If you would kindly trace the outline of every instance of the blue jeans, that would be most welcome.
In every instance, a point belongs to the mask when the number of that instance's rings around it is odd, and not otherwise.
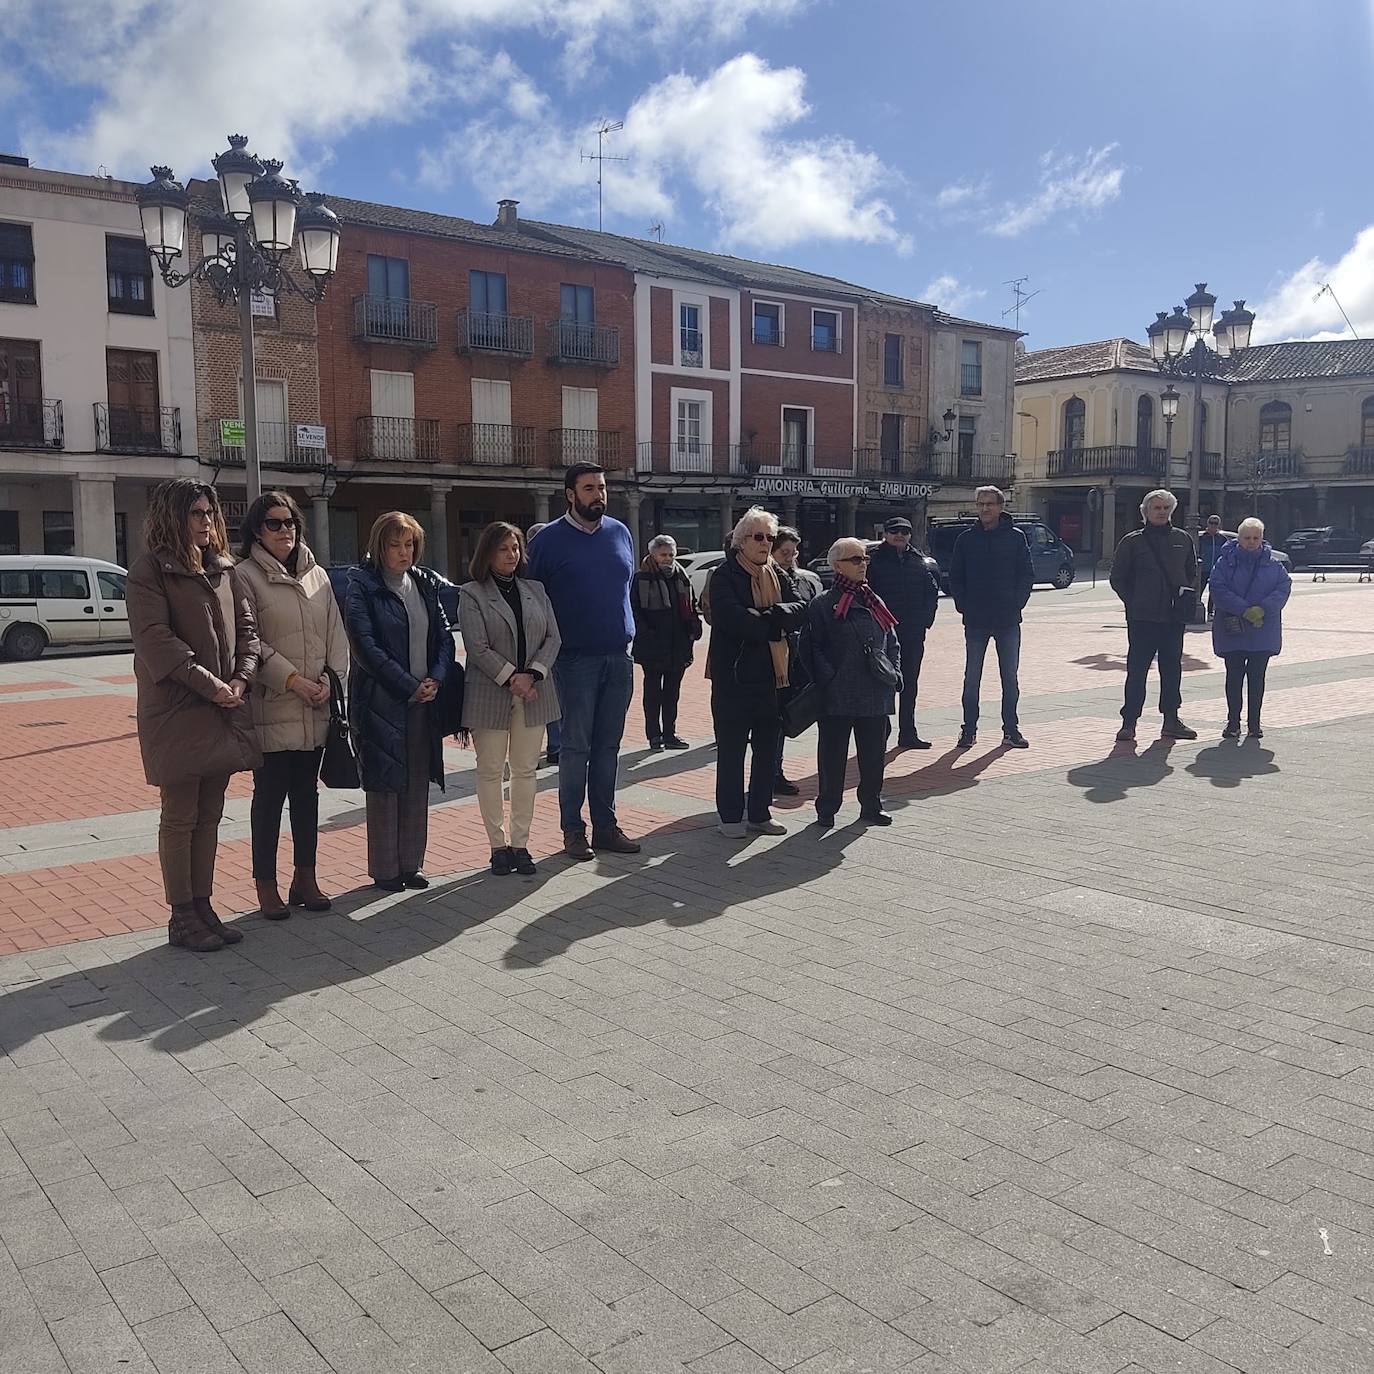
[[[979,714],[980,689],[986,653],[990,640],[996,644],[1002,691],[1002,721],[1004,732],[1016,731],[1019,726],[1017,711],[1019,700],[1018,668],[1022,626],[1015,624],[996,629],[965,626],[966,664],[962,701],[964,731],[976,730]]]
[[[555,720],[548,723],[546,727],[547,745],[547,752],[559,753],[561,746],[561,720]]]
[[[619,750],[626,716],[633,694],[633,663],[627,650],[612,654],[579,654],[563,650],[554,664],[553,673],[561,705],[561,743],[559,763],[559,796],[561,827],[565,831],[583,828],[582,807],[585,796],[594,833],[616,829],[615,796]]]

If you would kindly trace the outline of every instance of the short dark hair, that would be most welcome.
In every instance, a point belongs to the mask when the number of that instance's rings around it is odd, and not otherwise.
[[[574,464],[566,469],[564,476],[564,485],[565,491],[575,491],[577,483],[584,476],[604,473],[605,469],[599,464],[591,462],[583,462]]]
[[[286,507],[296,522],[296,542],[285,566],[294,574],[300,549],[304,543],[303,515],[297,503],[288,493],[278,490],[270,490],[263,493],[251,503],[243,518],[240,529],[241,543],[238,557],[242,560],[249,559],[263,529],[263,523],[268,511],[275,507]]]
[[[497,549],[512,535],[516,538],[520,556],[515,572],[515,576],[524,576],[528,570],[524,535],[516,525],[502,521],[496,521],[487,525],[480,533],[477,544],[469,565],[469,573],[473,580],[479,582],[484,581],[490,574],[492,559]]]
[[[793,543],[800,547],[801,542],[801,536],[795,528],[780,524],[774,542],[774,548],[783,543]]]

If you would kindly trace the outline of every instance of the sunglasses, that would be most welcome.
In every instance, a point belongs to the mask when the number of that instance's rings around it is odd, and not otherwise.
[[[869,555],[865,555],[851,556],[838,561],[846,563],[867,563],[871,561]]]
[[[263,520],[263,528],[271,532],[280,532],[284,530],[295,531],[297,523],[294,517],[268,517]]]
[[[775,542],[776,536],[765,532],[754,532],[751,537],[756,542],[766,542],[770,544]]]

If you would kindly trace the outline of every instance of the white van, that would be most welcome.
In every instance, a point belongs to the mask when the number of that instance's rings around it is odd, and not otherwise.
[[[115,564],[96,559],[68,556],[0,555],[0,651],[11,660],[36,660],[46,647],[130,642],[126,599],[126,571]]]

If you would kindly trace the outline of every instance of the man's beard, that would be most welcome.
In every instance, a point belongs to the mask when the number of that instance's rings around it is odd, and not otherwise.
[[[576,514],[583,520],[589,523],[597,523],[603,518],[606,512],[606,504],[602,501],[594,501],[589,505],[585,505],[574,496],[573,507]]]

